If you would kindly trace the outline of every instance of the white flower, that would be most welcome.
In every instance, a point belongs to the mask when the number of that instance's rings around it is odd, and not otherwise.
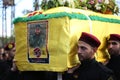
[[[105,0],[104,2],[105,4],[109,4],[109,0]]]
[[[82,2],[84,2],[84,0],[79,0]]]
[[[65,0],[58,0],[60,4],[64,4]]]
[[[98,2],[95,6],[96,10],[101,10],[101,6]]]
[[[117,6],[115,6],[114,11],[114,13],[117,9]]]

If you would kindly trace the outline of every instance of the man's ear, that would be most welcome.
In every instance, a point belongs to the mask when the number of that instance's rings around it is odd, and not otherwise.
[[[94,53],[96,52],[98,48],[94,47],[93,49]]]

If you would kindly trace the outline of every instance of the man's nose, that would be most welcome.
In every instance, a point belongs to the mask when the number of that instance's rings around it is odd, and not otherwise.
[[[81,53],[81,48],[78,48],[78,54]]]
[[[109,43],[108,48],[112,48],[113,46],[114,45],[110,44]]]

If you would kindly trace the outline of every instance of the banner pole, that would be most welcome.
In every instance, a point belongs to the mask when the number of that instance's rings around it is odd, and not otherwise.
[[[63,73],[59,72],[57,74],[57,80],[62,80],[62,74]]]

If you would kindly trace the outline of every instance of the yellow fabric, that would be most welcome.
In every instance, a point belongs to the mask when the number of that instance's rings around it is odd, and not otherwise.
[[[100,46],[95,56],[98,61],[103,62],[108,59],[109,59],[109,55],[106,50],[105,46],[106,36],[107,36],[111,33],[116,33],[120,34],[120,24],[111,23],[98,21],[94,21],[75,19],[70,19],[67,17],[64,17],[60,18],[52,18],[47,20],[48,22],[48,45],[47,43],[49,53],[50,55],[49,64],[35,63],[29,63],[27,57],[27,23],[25,22],[19,22],[15,24],[15,29],[16,51],[15,58],[17,66],[20,71],[33,71],[31,70],[38,71],[38,70],[45,71],[54,71],[61,72],[67,70],[68,66],[69,67],[75,66],[77,63],[81,63],[78,61],[77,54],[77,42],[81,34],[81,32],[88,32],[93,34],[99,38],[102,44]],[[43,12],[43,14],[53,13],[65,11],[69,12],[84,13],[88,15],[93,15],[100,16],[108,18],[120,19],[119,17],[111,15],[104,15],[97,13],[96,13],[89,11],[85,11],[77,9],[61,8],[54,8],[47,11]],[[31,47],[30,50],[33,50]],[[26,14],[25,18],[27,16]],[[35,56],[33,55],[32,55],[33,57]],[[91,27],[90,25],[91,22]]]
[[[15,24],[15,28],[16,44],[16,52],[15,59],[19,70],[24,71],[29,71],[33,70],[37,71],[39,70],[56,71],[63,71],[67,69],[67,55],[70,49],[69,42],[70,38],[69,33],[69,21],[67,17],[63,17],[65,18],[49,19],[48,22],[48,33],[49,31],[48,36],[49,34],[48,38],[48,42],[49,41],[47,45],[48,45],[48,48],[50,56],[50,60],[49,64],[35,63],[29,63],[27,57],[27,23],[19,23]],[[61,24],[58,24],[58,22],[61,22]]]
[[[96,21],[92,21],[93,25],[92,31],[93,29],[93,34],[97,36],[101,42],[101,44],[97,53],[96,52],[96,57],[97,61],[102,62],[103,62],[109,59],[110,57],[106,49],[106,37],[110,35],[109,34],[113,33],[117,33],[120,34],[120,33],[119,29],[120,31],[120,26],[119,28],[120,24],[111,23]]]

